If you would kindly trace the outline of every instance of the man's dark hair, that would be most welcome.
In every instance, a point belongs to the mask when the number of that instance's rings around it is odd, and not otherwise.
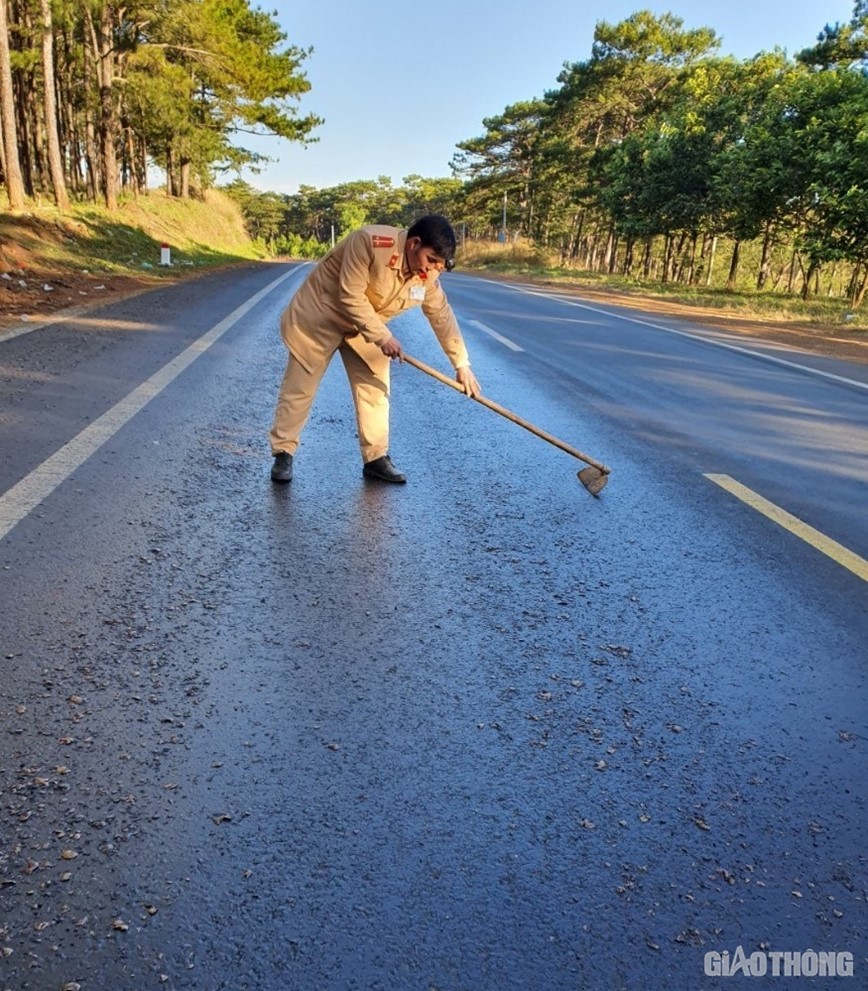
[[[428,247],[447,263],[447,269],[452,267],[457,244],[455,232],[450,224],[444,216],[437,214],[431,214],[422,217],[415,221],[408,231],[408,237],[419,237],[423,246]]]

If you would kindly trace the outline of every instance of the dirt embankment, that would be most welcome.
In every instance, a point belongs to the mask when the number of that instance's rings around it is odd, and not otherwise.
[[[166,281],[166,276],[92,271],[52,257],[55,252],[62,253],[66,244],[77,236],[75,222],[19,216],[14,220],[14,236],[11,235],[8,220],[0,234],[0,330],[28,323],[42,323],[70,309],[88,308],[119,297],[141,291]]]
[[[0,202],[0,326],[41,323],[71,308],[87,308],[139,291],[235,263],[262,260],[263,252],[248,236],[239,207],[220,190],[208,190],[200,197],[181,200],[156,192],[125,200],[117,211],[109,212],[97,205],[77,204],[66,214],[41,205],[26,213],[4,212]],[[163,244],[170,246],[172,268],[161,266]]]

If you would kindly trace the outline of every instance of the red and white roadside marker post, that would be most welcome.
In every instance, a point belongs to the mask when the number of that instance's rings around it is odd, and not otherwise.
[[[164,242],[161,246],[161,255],[160,266],[171,266],[171,253],[170,246]]]

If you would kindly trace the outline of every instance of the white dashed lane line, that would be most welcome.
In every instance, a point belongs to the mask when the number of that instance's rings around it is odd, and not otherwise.
[[[469,325],[481,330],[514,352],[521,352],[525,350],[514,342],[500,334],[480,321],[472,319],[465,322]]]

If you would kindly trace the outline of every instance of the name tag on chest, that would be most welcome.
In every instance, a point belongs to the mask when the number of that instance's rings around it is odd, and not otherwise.
[[[425,287],[421,285],[415,285],[410,288],[409,299],[415,301],[424,301],[425,297]]]

